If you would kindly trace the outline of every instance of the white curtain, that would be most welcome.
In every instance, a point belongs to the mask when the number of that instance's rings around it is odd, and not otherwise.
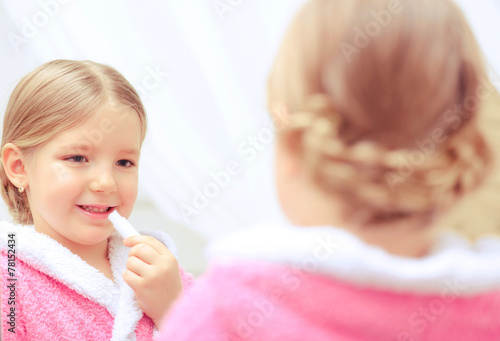
[[[198,231],[209,239],[238,228],[242,228],[263,220],[283,219],[277,203],[273,178],[273,131],[266,107],[265,82],[275,53],[288,23],[304,0],[157,0],[145,1],[123,0],[63,0],[11,1],[3,0],[0,5],[0,101],[4,110],[8,96],[19,79],[27,72],[44,62],[54,59],[88,59],[111,65],[124,74],[140,92],[149,116],[149,130],[141,159],[140,184],[142,189],[165,215]],[[493,69],[500,71],[500,42],[496,34],[500,31],[500,5],[496,0],[460,1],[478,36]]]

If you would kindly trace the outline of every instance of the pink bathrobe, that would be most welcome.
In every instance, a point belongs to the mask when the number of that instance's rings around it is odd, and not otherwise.
[[[244,231],[214,244],[207,250],[212,262],[209,270],[192,288],[189,295],[177,303],[164,322],[159,339],[163,341],[201,340],[207,341],[271,340],[400,341],[420,340],[487,341],[500,340],[500,241],[495,239],[483,239],[471,247],[457,235],[445,234],[438,239],[431,253],[421,260],[393,256],[378,248],[367,245],[343,230],[331,227],[292,227],[264,226]]]
[[[140,341],[151,340],[157,332],[152,321],[138,306],[132,289],[123,281],[122,274],[125,268],[129,249],[122,245],[123,239],[116,233],[110,237],[108,251],[113,273],[114,281],[110,280],[97,270],[54,240],[35,231],[33,227],[15,225],[2,221],[0,224],[2,336],[5,341],[37,340],[35,341],[51,340],[135,340]],[[16,258],[14,270],[9,272],[7,255],[13,253],[9,247],[8,233],[16,231],[15,254]],[[176,250],[173,241],[164,233],[157,231],[146,233],[161,241],[175,254]],[[190,287],[194,278],[181,269],[181,273],[184,289]]]

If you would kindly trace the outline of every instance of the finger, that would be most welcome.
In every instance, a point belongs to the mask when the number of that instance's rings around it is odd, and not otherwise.
[[[145,281],[140,276],[133,272],[127,269],[125,269],[122,275],[124,282],[128,285],[135,291],[142,286],[142,282]]]
[[[126,265],[126,269],[132,272],[138,276],[142,278],[144,278],[146,274],[147,275],[150,270],[151,266],[140,259],[138,258],[133,256],[128,259]]]
[[[146,263],[151,265],[157,263],[159,258],[163,257],[167,257],[169,256],[159,254],[158,252],[149,245],[144,243],[140,243],[132,247],[129,252],[129,257],[136,257],[140,259]]]
[[[124,245],[130,247],[132,247],[140,243],[143,243],[148,245],[151,246],[154,250],[160,254],[166,254],[170,253],[170,252],[166,246],[162,243],[156,239],[150,236],[142,235],[140,236],[136,236],[130,237],[124,240]]]
[[[154,238],[150,236],[146,236],[143,235],[139,236],[135,236],[125,239],[123,243],[127,246],[132,247],[140,243],[148,244],[150,246],[157,252],[162,255],[163,254],[170,253],[170,252],[166,246],[161,242],[157,239]]]

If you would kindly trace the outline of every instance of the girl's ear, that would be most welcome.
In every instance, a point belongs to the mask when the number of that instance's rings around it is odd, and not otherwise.
[[[27,174],[25,168],[25,159],[22,154],[22,153],[18,147],[12,143],[6,143],[2,150],[2,161],[5,172],[9,180],[17,187],[22,187],[26,188],[28,184],[28,179]]]
[[[302,133],[295,131],[285,131],[277,134],[276,139],[276,162],[279,162],[282,169],[286,174],[291,176],[295,176],[301,173],[303,158],[302,146],[301,142],[302,138]]]
[[[277,102],[272,106],[271,115],[274,122],[275,134],[276,161],[279,165],[280,169],[288,176],[294,176],[301,175],[304,171],[304,162],[303,139],[304,131],[301,129],[289,129],[289,125],[291,120],[290,111],[284,103]]]

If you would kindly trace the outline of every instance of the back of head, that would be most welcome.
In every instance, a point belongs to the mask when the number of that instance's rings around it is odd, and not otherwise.
[[[108,66],[88,61],[55,60],[44,64],[32,71],[22,78],[13,91],[8,102],[3,124],[2,149],[6,143],[14,143],[26,157],[30,157],[36,150],[40,146],[59,133],[75,127],[95,115],[102,106],[109,103],[131,107],[138,113],[141,122],[142,138],[144,138],[146,130],[146,116],[144,108],[138,94],[128,81],[116,70]],[[19,193],[14,185],[8,179],[2,166],[0,166],[0,175],[2,195],[16,223],[33,224],[26,193]]]
[[[290,114],[290,123],[280,134],[293,134],[299,140],[297,152],[302,154],[314,181],[324,190],[340,197],[346,208],[344,218],[352,224],[367,226],[400,222],[413,222],[419,226],[426,226],[448,209],[464,194],[477,187],[490,169],[492,155],[477,125],[482,100],[496,93],[487,80],[479,48],[461,12],[453,2],[448,0],[312,0],[301,10],[289,30],[274,65],[268,84],[269,105],[284,104]]]

